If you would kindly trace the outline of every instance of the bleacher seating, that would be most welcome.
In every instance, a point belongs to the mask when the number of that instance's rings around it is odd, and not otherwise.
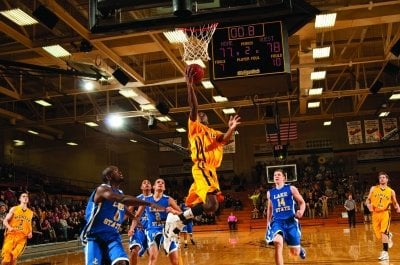
[[[252,219],[252,213],[253,206],[251,201],[248,197],[250,192],[231,192],[232,196],[241,200],[243,204],[243,208],[239,211],[235,211],[231,208],[225,208],[218,217],[215,224],[209,225],[198,225],[194,226],[194,232],[211,231],[224,231],[229,230],[227,219],[232,210],[238,219],[237,229],[240,231],[244,231],[254,229],[266,229],[266,218],[262,218],[262,214],[260,212],[260,218],[256,219]],[[342,205],[336,205],[333,210],[329,212],[328,218],[323,218],[317,217],[313,219],[304,216],[300,221],[302,226],[323,226],[336,225],[340,224],[344,226],[348,225],[348,220],[342,217],[342,212],[346,212]],[[363,224],[364,221],[362,212],[358,210],[356,214],[356,224]],[[400,215],[396,214],[392,214],[392,221],[400,221]]]

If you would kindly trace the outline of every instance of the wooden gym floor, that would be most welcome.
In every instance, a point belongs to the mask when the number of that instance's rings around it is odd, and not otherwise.
[[[377,258],[382,250],[382,244],[375,239],[370,224],[357,224],[356,228],[348,229],[346,224],[324,226],[303,226],[303,236],[302,245],[306,248],[307,257],[304,261],[297,257],[289,257],[289,253],[285,245],[284,252],[285,264],[313,264],[332,265],[345,264],[358,265],[385,264],[389,265],[400,264],[400,222],[393,222],[391,229],[394,235],[394,246],[389,251],[390,261],[379,262]],[[264,244],[264,229],[252,229],[254,230],[232,232],[228,231],[198,232],[194,234],[196,245],[188,244],[188,248],[181,248],[180,253],[183,265],[227,265],[238,264],[242,265],[255,264],[274,264],[273,248]],[[81,251],[69,253],[48,257],[43,253],[42,258],[27,260],[22,259],[18,264],[27,265],[84,264],[84,258]],[[168,265],[169,261],[166,256],[160,253],[157,265]],[[139,259],[139,264],[147,264],[147,255]]]

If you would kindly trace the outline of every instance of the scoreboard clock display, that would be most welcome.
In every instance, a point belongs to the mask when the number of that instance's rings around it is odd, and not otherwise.
[[[290,66],[288,62],[288,55],[287,34],[282,27],[282,22],[278,21],[276,22],[268,22],[242,25],[217,28],[213,36],[211,52],[212,58],[211,62],[212,76],[214,80],[244,77],[257,76],[279,73],[286,73],[290,72]]]

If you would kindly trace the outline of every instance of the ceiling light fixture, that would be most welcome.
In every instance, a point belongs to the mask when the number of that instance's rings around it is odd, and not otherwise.
[[[88,91],[92,91],[94,90],[95,86],[92,81],[85,80],[83,86],[84,90]]]
[[[128,140],[133,143],[137,143],[137,140],[133,139]]]
[[[235,114],[236,113],[234,108],[225,108],[227,109],[222,109],[223,113],[227,115],[231,114]]]
[[[127,98],[132,98],[138,96],[138,95],[135,91],[134,92],[132,88],[124,88],[119,90],[119,94],[120,94]]]
[[[15,8],[17,9],[14,9],[2,11],[0,13],[1,14],[13,22],[20,26],[26,26],[36,24],[40,23],[39,22],[28,14],[19,8]]]
[[[118,128],[122,127],[124,122],[122,117],[117,114],[110,114],[106,119],[106,124],[112,128]]]
[[[216,95],[218,96],[213,96],[213,98],[215,101],[216,102],[227,102],[228,100],[228,98],[226,97],[222,97],[224,96]]]
[[[186,132],[186,129],[182,127],[178,128],[176,128],[176,131],[181,133]]]
[[[205,89],[213,89],[214,87],[214,86],[210,80],[203,80],[205,81],[201,81],[201,83]]]
[[[320,102],[318,101],[316,102],[308,102],[308,108],[316,108],[320,107]]]
[[[74,142],[68,142],[65,144],[72,146],[77,146],[78,144]]]
[[[326,78],[326,71],[315,71],[317,72],[312,72],[311,75],[311,80],[321,80]]]
[[[391,113],[387,111],[386,111],[382,111],[379,115],[379,117],[386,117]]]
[[[23,140],[15,139],[12,141],[14,142],[14,146],[21,146],[25,145],[25,142]]]
[[[323,88],[311,88],[313,89],[309,89],[308,94],[310,96],[317,95],[321,95],[323,90]]]
[[[167,122],[171,121],[171,118],[167,116],[159,116],[155,118],[161,122]]]
[[[188,40],[187,36],[183,30],[173,30],[175,31],[171,31],[163,32],[164,35],[170,43],[175,44],[183,43],[188,41]]]
[[[28,130],[28,133],[35,134],[33,135],[37,135],[40,134],[36,131],[32,130]]]
[[[313,50],[313,58],[316,59],[322,58],[326,58],[330,56],[330,47],[328,46],[329,47],[315,48]]]
[[[337,13],[330,13],[328,14],[321,14],[316,16],[315,23],[315,28],[326,28],[333,27],[335,24]]]
[[[395,93],[391,95],[389,99],[390,100],[399,100],[400,98],[400,93]]]
[[[42,47],[44,50],[53,56],[58,58],[63,57],[71,56],[71,54],[61,46],[57,44],[57,45],[46,46]]]
[[[36,103],[44,107],[48,107],[53,105],[52,104],[44,100],[35,100],[35,104]]]
[[[156,110],[156,107],[152,104],[144,104],[140,105],[140,106],[142,110],[143,111],[147,111]]]
[[[323,125],[326,126],[330,126],[332,122],[333,121],[324,121]]]
[[[85,126],[86,125],[90,127],[95,127],[99,126],[97,123],[93,122],[85,122]]]

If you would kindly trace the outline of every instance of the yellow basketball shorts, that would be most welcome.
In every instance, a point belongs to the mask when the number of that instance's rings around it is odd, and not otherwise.
[[[190,188],[186,201],[186,205],[190,207],[196,204],[200,203],[204,203],[206,200],[207,193],[215,192],[220,190],[219,183],[215,168],[208,167],[200,168],[195,164],[192,168],[192,174],[194,181]]]
[[[381,239],[381,235],[382,233],[387,234],[389,233],[390,221],[390,211],[386,210],[385,211],[377,212],[373,212],[372,215],[372,222],[373,230],[377,239]]]

